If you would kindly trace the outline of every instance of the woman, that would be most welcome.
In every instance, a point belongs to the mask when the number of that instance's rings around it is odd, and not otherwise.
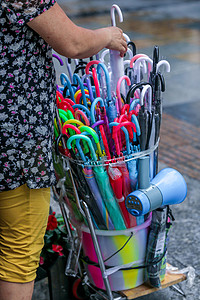
[[[55,178],[51,154],[53,130],[54,102],[56,90],[55,85],[55,76],[52,59],[52,48],[61,55],[72,58],[84,58],[92,56],[104,48],[116,50],[123,56],[127,49],[122,30],[116,27],[112,27],[90,30],[76,26],[66,15],[57,3],[53,0],[28,1],[2,0],[0,6],[1,37],[0,55],[0,172],[0,300],[31,300],[41,250],[43,246],[43,240],[49,211],[50,191],[50,186],[55,183]]]

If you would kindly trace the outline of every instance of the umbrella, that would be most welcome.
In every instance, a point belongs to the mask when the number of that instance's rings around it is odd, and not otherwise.
[[[96,70],[93,66],[92,71],[92,75],[95,87],[96,95],[96,97],[100,97],[99,83],[98,82]],[[94,60],[89,62],[88,63],[85,68],[85,72],[88,76],[90,73],[90,71],[89,70],[92,65],[97,64],[97,65],[101,62],[97,60]]]
[[[164,92],[165,90],[165,85],[163,76],[159,73],[155,75],[154,99],[154,103],[155,115],[155,128],[154,145],[158,141],[160,130],[162,114],[162,109],[161,92]],[[153,177],[157,174],[158,164],[158,146],[157,148],[154,152],[154,164]]]
[[[147,150],[146,149],[147,142],[148,126],[148,122],[147,112],[145,108],[144,102],[143,102],[139,111],[138,115],[138,119],[140,127],[141,132],[140,139],[140,145],[141,151]],[[126,102],[130,103],[130,100],[133,96],[136,90],[136,89],[140,88],[139,89],[143,88],[143,86],[148,85],[149,87],[150,83],[148,82],[140,82],[142,83],[134,84],[127,94]]]
[[[127,195],[131,192],[131,181],[133,178],[133,174],[134,170],[133,165],[133,161],[131,160],[128,162],[130,171],[129,172],[127,168],[125,162],[117,159],[116,167],[118,168],[122,175],[119,181],[118,177],[116,183],[113,187],[115,188],[115,193],[118,193],[119,189],[122,191],[122,195],[121,199],[118,199],[121,210],[128,227],[132,227],[136,225],[136,218],[128,213],[128,212],[125,205],[125,199]],[[128,131],[124,126],[130,125],[135,128],[135,125],[130,122],[116,123],[118,122],[113,122],[109,124],[111,125],[109,126],[116,126],[115,131],[113,131],[113,138],[115,141],[116,148],[116,152],[118,156],[118,158],[121,154],[118,142],[118,135],[117,133],[120,128],[124,131],[125,135],[126,143],[127,154],[131,155],[130,154],[130,150],[129,137]],[[124,160],[124,157],[120,157],[120,158]]]
[[[117,83],[120,77],[122,77],[124,74],[124,68],[123,59],[124,58],[120,57],[120,52],[115,50],[109,50],[110,56],[111,77],[111,90],[115,92],[116,91]],[[121,11],[118,5],[114,4],[113,4],[111,8],[111,20],[112,26],[116,26],[115,15],[115,9],[117,12],[119,17],[119,21],[122,22],[123,22],[123,16]],[[125,91],[123,86],[122,88],[123,90],[123,94],[125,94]]]
[[[63,96],[65,99],[66,93],[65,91],[67,87],[68,90],[69,88],[70,97],[73,102],[75,102],[74,96],[74,92],[72,88],[71,83],[68,77],[65,73],[62,73],[60,76],[60,80],[62,85],[64,86]]]
[[[103,73],[104,73],[105,78],[106,82],[106,89],[105,88],[105,84],[103,83],[102,89],[103,95],[105,95],[104,99],[106,104],[106,112],[109,122],[112,122],[117,116],[118,111],[117,110],[117,103],[115,98],[111,96],[111,92],[110,79],[108,71],[105,65],[106,64],[100,63],[97,66],[97,73],[101,80],[102,74]],[[100,68],[101,70],[102,68],[103,72],[101,72]],[[108,93],[107,94],[107,95],[104,94]],[[104,91],[106,90],[106,92]]]
[[[166,248],[166,240],[169,223],[167,223],[168,215],[167,210],[168,212],[168,210],[167,206],[154,210],[152,213],[152,218],[148,240],[147,248],[146,253],[146,262],[147,266],[145,269],[145,274],[149,284],[153,287],[159,288],[161,286],[160,277],[161,265],[162,267],[163,259],[165,262]],[[166,265],[166,262],[163,263]]]
[[[117,82],[116,91],[118,102],[119,112],[121,112],[122,108],[121,96],[120,92],[120,88],[123,80],[125,80],[128,86],[132,85],[131,84],[131,82],[128,76],[124,75],[123,76],[119,78]]]
[[[134,67],[134,72],[136,80],[136,83],[140,83],[144,76],[142,75],[145,73],[147,73],[147,80],[149,79],[150,73],[152,69],[153,63],[152,59],[151,59],[147,56],[143,56],[139,57],[135,62]],[[141,62],[143,65],[144,72],[141,72]],[[146,61],[148,64],[148,68],[146,68],[146,64],[145,66]]]
[[[78,84],[80,87],[83,100],[83,103],[85,107],[88,107],[87,103],[86,94],[85,96],[85,91],[83,83],[81,79],[78,75],[79,74],[73,74],[73,84]]]
[[[91,103],[92,103],[94,99],[93,95],[93,91],[90,79],[92,76],[92,74],[84,74],[82,77],[83,84],[86,80],[86,83],[88,90],[90,98]]]
[[[103,199],[115,229],[118,230],[126,229],[126,227],[117,202],[114,196],[112,189],[110,185],[109,178],[105,168],[97,161],[96,153],[95,153],[91,140],[87,137],[83,135],[81,135],[77,136],[71,136],[67,143],[67,146],[70,150],[71,146],[71,142],[73,139],[77,139],[81,136],[81,138],[86,140],[87,141],[91,151],[92,159],[95,164],[94,165],[93,170],[98,187]]]
[[[75,118],[81,120],[79,119],[83,119],[86,125],[89,126],[90,124],[90,123],[85,113],[81,110],[77,109],[75,112]],[[80,118],[79,116],[80,114]]]
[[[67,69],[70,79],[71,83],[73,80],[73,76],[71,66],[71,59],[70,58],[66,58],[66,63]]]

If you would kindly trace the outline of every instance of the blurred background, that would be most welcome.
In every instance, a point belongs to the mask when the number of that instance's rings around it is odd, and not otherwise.
[[[200,224],[199,214],[200,210],[200,98],[199,94],[200,78],[200,1],[180,0],[121,0],[117,1],[103,0],[99,1],[95,0],[59,0],[57,1],[71,19],[77,24],[86,28],[95,29],[111,25],[110,10],[113,3],[117,4],[122,10],[124,21],[120,24],[116,15],[117,23],[136,45],[137,53],[145,53],[152,58],[154,45],[158,45],[160,50],[160,59],[166,59],[171,65],[170,73],[163,72],[167,89],[163,95],[163,116],[159,149],[159,169],[170,166],[176,169],[184,176],[188,186],[187,198],[182,204],[172,207],[175,219],[171,230],[168,254],[168,262],[181,269],[190,265],[195,268],[196,277],[192,287],[188,287],[187,282],[183,282],[178,286],[183,293],[181,294],[171,288],[168,288],[137,299],[146,300],[160,299],[168,300],[188,299],[192,300],[200,299],[199,291],[200,281],[200,234],[199,230]],[[47,281],[43,280],[35,285],[33,300],[49,300]],[[62,71],[56,59],[55,64],[58,79]]]

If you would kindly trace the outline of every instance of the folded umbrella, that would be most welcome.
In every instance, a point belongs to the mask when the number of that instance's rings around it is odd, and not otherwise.
[[[71,136],[67,143],[67,146],[70,150],[71,146],[71,141],[74,139],[79,139],[81,136],[81,139],[85,139],[88,143],[90,150],[91,150],[92,160],[94,164],[93,170],[98,187],[104,201],[104,203],[107,209],[113,224],[114,224],[115,229],[118,230],[126,229],[126,227],[122,216],[117,202],[115,198],[111,187],[109,182],[109,178],[107,173],[104,167],[97,160],[96,154],[93,147],[92,143],[89,137],[83,135],[79,135],[79,137],[77,136]]]
[[[111,77],[111,90],[115,92],[116,91],[117,83],[120,77],[122,77],[124,74],[124,70],[123,57],[120,56],[120,52],[115,50],[109,50],[110,56]],[[123,20],[123,16],[121,11],[118,5],[114,4],[113,4],[111,8],[111,18],[112,26],[116,26],[115,16],[114,14],[116,9],[119,17],[119,21],[122,22]],[[125,93],[124,86],[123,88],[122,86],[123,92],[124,95]]]

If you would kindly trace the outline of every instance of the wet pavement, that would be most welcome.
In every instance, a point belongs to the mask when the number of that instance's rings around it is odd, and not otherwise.
[[[196,300],[200,299],[200,183],[200,97],[199,93],[200,79],[200,1],[152,0],[146,0],[130,1],[116,1],[123,13],[124,22],[119,25],[137,46],[137,52],[144,53],[152,57],[153,45],[158,45],[160,49],[160,57],[169,60],[171,67],[171,73],[165,74],[166,86],[163,102],[163,116],[159,149],[159,168],[161,169],[167,166],[172,167],[181,172],[187,182],[188,192],[186,200],[181,204],[172,207],[175,218],[175,221],[171,230],[168,254],[168,262],[180,268],[186,267],[190,265],[195,268],[196,276],[193,286],[189,287],[187,282],[182,282],[179,286],[184,292],[186,297],[169,288],[151,294],[137,299],[146,300],[160,299],[167,300],[176,300],[181,299]],[[88,28],[98,28],[110,25],[110,7],[115,2],[107,1],[60,1],[60,4],[76,24]],[[48,300],[48,292],[46,288],[46,283],[42,282],[35,285],[34,300]]]

